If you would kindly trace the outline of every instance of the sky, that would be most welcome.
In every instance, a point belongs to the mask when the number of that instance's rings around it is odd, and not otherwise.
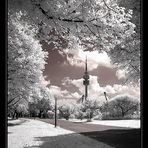
[[[84,51],[81,46],[76,49],[55,49],[50,46],[46,43],[44,41],[43,45],[43,49],[47,50],[49,54],[48,56],[47,63],[45,66],[44,75],[49,83],[48,87],[49,87],[51,93],[56,95],[60,99],[64,100],[69,101],[79,100],[85,92],[85,88],[83,84],[83,77],[85,70],[85,62],[86,56],[87,54],[87,58],[88,72],[90,76],[90,80],[89,78],[90,83],[88,87],[88,98],[95,99],[97,99],[101,101],[105,101],[104,92],[106,92],[109,99],[110,99],[117,95],[124,94],[128,94],[138,98],[140,98],[140,89],[139,87],[129,86],[122,83],[125,79],[125,71],[120,69],[115,69],[113,64],[112,66],[111,61],[109,57],[106,52],[99,53],[98,51]]]

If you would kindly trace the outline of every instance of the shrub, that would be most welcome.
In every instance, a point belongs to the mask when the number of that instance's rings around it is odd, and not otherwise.
[[[52,110],[48,110],[47,113],[48,118],[53,119],[54,117],[54,112]]]
[[[59,118],[66,118],[64,119],[68,120],[71,114],[70,110],[70,106],[68,105],[63,105],[58,107],[59,112],[58,116],[59,114]]]

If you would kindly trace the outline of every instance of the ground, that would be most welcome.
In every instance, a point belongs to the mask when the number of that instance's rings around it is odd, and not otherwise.
[[[86,123],[80,123],[75,121],[71,122],[66,121],[62,120],[58,120],[58,125],[55,129],[54,125],[48,123],[54,123],[54,120],[44,119],[40,121],[36,119],[20,119],[18,120],[9,120],[8,123],[8,148],[93,148],[134,148],[140,148],[140,128],[138,127],[134,128],[120,127],[111,126],[98,124],[94,122],[96,124]],[[135,121],[132,122],[135,123]],[[119,120],[118,123],[119,125]]]

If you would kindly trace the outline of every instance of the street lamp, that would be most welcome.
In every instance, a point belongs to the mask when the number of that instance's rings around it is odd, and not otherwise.
[[[108,102],[107,93],[105,91],[104,94],[107,104],[106,105],[106,116],[108,113]]]
[[[57,97],[55,97],[55,128],[57,125]]]
[[[105,91],[104,94],[104,95],[107,102],[108,102],[107,96]]]

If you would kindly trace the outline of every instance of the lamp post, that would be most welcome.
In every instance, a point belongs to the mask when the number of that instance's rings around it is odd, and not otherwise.
[[[105,91],[104,94],[107,104],[106,107],[106,116],[108,113],[108,102],[107,93]]]
[[[57,125],[57,98],[55,96],[55,128]]]
[[[108,104],[108,101],[107,96],[105,91],[104,94],[104,95],[107,102]]]

